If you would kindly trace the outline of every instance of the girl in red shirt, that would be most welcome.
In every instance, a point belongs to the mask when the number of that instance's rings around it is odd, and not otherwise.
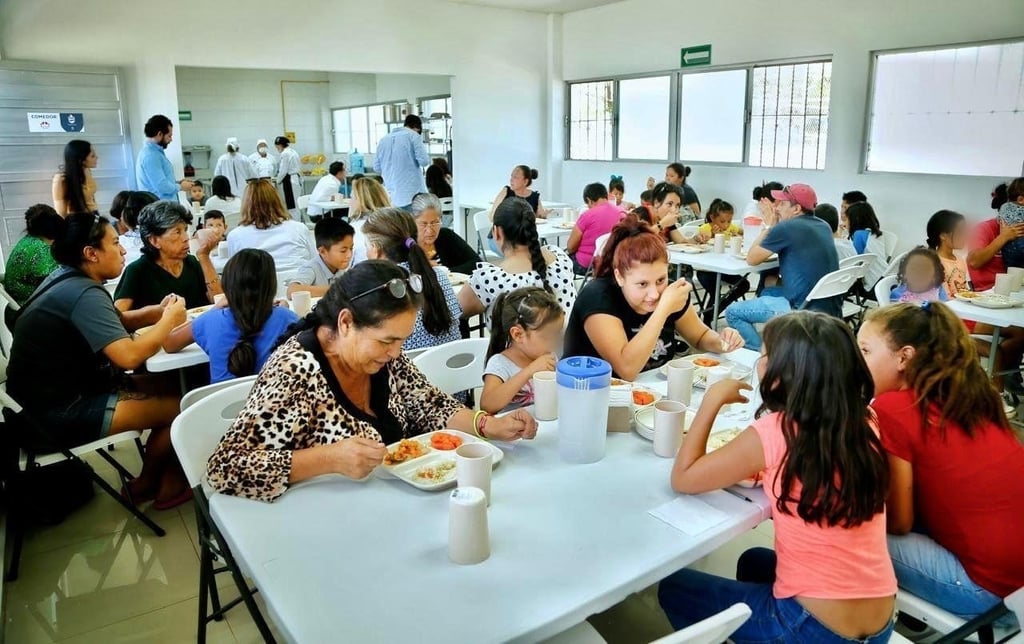
[[[887,505],[888,543],[900,587],[967,620],[982,613],[1024,584],[1024,556],[1021,549],[1021,536],[1024,532],[1024,448],[1011,431],[999,395],[982,369],[974,344],[961,322],[944,304],[934,302],[922,304],[898,304],[871,310],[859,334],[859,343],[874,380],[877,397],[873,403],[890,466],[891,482]]]

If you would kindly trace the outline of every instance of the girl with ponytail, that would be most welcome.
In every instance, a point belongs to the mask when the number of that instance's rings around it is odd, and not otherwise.
[[[299,320],[297,315],[284,306],[275,306],[274,300],[277,289],[277,277],[273,257],[265,251],[257,249],[243,249],[231,257],[225,266],[222,278],[225,300],[196,318],[175,329],[164,343],[164,350],[170,353],[179,351],[193,342],[197,343],[210,358],[210,378],[213,383],[256,374],[270,355],[279,338],[289,326]]]
[[[1008,423],[1001,399],[981,365],[974,344],[963,324],[947,306],[937,302],[895,304],[871,310],[857,338],[876,387],[873,405],[892,476],[887,501],[888,545],[900,587],[963,618],[969,619],[998,604],[1001,598],[1024,585],[1024,559],[1020,552],[1020,536],[1024,531],[1024,449]]]
[[[500,294],[528,286],[540,287],[554,294],[564,311],[570,311],[576,298],[572,260],[563,250],[552,246],[541,246],[537,231],[535,216],[529,204],[521,198],[510,198],[499,204],[494,213],[493,237],[505,256],[500,264],[479,263],[472,274],[469,288],[463,288],[459,295],[459,301],[465,318],[483,313],[489,326],[494,302]]]
[[[436,346],[461,339],[458,322],[462,312],[445,268],[433,266],[423,250],[416,242],[417,224],[412,215],[402,209],[389,207],[376,210],[369,214],[363,226],[363,233],[366,237],[368,259],[387,259],[422,277],[423,286],[422,290],[423,304],[417,316],[413,332],[404,342],[403,347],[406,351]]]

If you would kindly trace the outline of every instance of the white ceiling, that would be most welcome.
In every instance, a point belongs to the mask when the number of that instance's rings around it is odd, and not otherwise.
[[[509,9],[549,13],[567,13],[616,3],[622,0],[449,0],[457,3],[495,7]]]

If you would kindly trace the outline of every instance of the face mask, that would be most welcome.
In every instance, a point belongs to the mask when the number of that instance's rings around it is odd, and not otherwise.
[[[258,149],[259,154],[265,156],[267,153],[267,148],[261,145]]]

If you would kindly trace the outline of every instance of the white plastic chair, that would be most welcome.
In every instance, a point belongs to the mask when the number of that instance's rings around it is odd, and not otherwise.
[[[947,636],[969,622],[945,610],[901,589],[897,591],[896,602],[896,608],[898,612],[915,618],[939,632]],[[1015,614],[1020,624],[1024,624],[1024,587],[1008,595],[1003,602],[1008,609]],[[993,627],[994,641],[999,642],[1005,641],[1012,631],[998,625]],[[966,637],[959,637],[949,638],[958,642],[965,641],[979,642],[977,634]],[[1019,635],[1010,641],[1024,641],[1023,637]],[[938,641],[945,641],[944,637]]]
[[[431,348],[416,357],[413,362],[430,382],[444,392],[450,394],[466,390],[471,390],[482,386],[486,352],[489,341],[486,337],[460,340]]]
[[[477,237],[477,250],[479,255],[486,261],[491,261],[498,260],[501,258],[491,250],[487,240],[493,226],[489,216],[489,212],[485,210],[477,211],[473,216],[474,227]]]
[[[440,214],[442,221],[442,225],[445,227],[451,228],[454,220],[454,201],[452,197],[440,198],[441,210]]]
[[[899,239],[898,235],[889,231],[881,230],[886,256],[886,260],[892,259],[896,251]]]
[[[595,250],[593,255],[595,259],[601,255],[605,246],[607,242],[610,237],[610,232],[605,234],[601,235],[595,240]]]
[[[293,270],[276,271],[277,283],[277,290],[275,296],[278,299],[286,298],[287,294],[287,282],[295,277],[298,271],[295,269]]]
[[[724,641],[748,620],[753,611],[744,603],[737,603],[727,609],[700,622],[656,640],[650,644],[718,644]],[[542,644],[601,644],[605,641],[589,622],[584,621],[552,638],[545,640]]]
[[[890,303],[890,295],[892,290],[897,285],[898,279],[896,275],[889,275],[880,279],[874,287],[874,292],[877,301],[880,307]]]
[[[207,461],[233,422],[251,390],[254,379],[245,378],[230,382],[216,391],[209,392],[198,400],[193,400],[186,408],[184,399],[182,413],[176,418],[171,427],[171,442],[193,493],[196,511],[197,531],[201,549],[200,557],[199,606],[197,641],[205,641],[206,624],[213,620],[220,620],[224,613],[240,601],[244,603],[264,640],[271,643],[275,640],[254,599],[243,572],[209,514],[208,495],[213,492],[206,482]],[[230,572],[240,595],[240,599],[221,605],[215,574],[224,571]],[[224,568],[214,569],[214,556],[225,562]],[[207,611],[208,599],[212,604],[212,611]]]
[[[191,212],[191,201],[187,192],[180,189],[177,194],[179,203]]]
[[[311,195],[300,195],[296,202],[296,206],[300,213],[300,216],[304,219],[307,217],[306,213],[309,206]]]
[[[251,375],[215,383],[194,389],[186,393],[182,398],[180,402],[180,410],[183,412],[196,403],[217,392],[242,383],[249,383],[250,389],[257,376]]]
[[[823,276],[812,289],[805,299],[805,306],[814,301],[843,295],[854,285],[862,268],[855,266],[837,270]]]
[[[700,227],[704,222],[702,221],[692,221],[683,225],[680,230],[684,238],[694,238],[699,232]]]

